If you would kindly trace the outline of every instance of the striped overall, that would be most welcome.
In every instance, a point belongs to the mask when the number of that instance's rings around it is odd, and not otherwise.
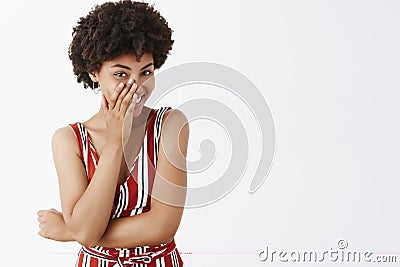
[[[142,145],[131,170],[131,174],[124,183],[117,185],[114,202],[110,219],[129,216],[134,216],[149,211],[151,207],[151,197],[147,192],[151,192],[151,188],[155,173],[161,128],[162,116],[172,107],[161,107],[155,111],[149,121]],[[154,246],[141,246],[133,248],[111,248],[98,246],[92,247],[82,246],[79,252],[75,267],[110,267],[114,266],[119,267],[166,267],[183,266],[182,260],[173,240],[169,244],[164,243]],[[85,164],[87,177],[90,181],[95,171],[99,159],[87,130],[82,123],[77,122],[73,124],[69,124],[73,130],[77,138],[81,153],[81,159]]]

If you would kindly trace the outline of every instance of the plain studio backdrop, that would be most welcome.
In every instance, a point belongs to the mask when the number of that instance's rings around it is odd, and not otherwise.
[[[370,251],[377,255],[397,255],[400,262],[399,214],[400,162],[399,86],[400,60],[400,2],[387,0],[333,1],[170,1],[152,1],[173,30],[174,45],[169,58],[159,71],[179,64],[199,61],[223,64],[243,73],[256,85],[266,100],[273,115],[276,131],[276,148],[274,161],[266,181],[256,193],[249,194],[248,189],[260,157],[260,135],[256,123],[240,101],[214,87],[202,85],[196,90],[180,89],[164,99],[162,104],[174,107],[197,97],[205,97],[226,103],[240,116],[249,138],[249,164],[243,179],[228,195],[212,205],[186,210],[175,239],[186,266],[282,266],[286,265],[307,266],[311,263],[260,261],[257,254],[268,246],[269,250],[295,251],[314,250],[319,252],[338,248],[337,240],[344,240],[351,250]],[[76,83],[67,53],[73,27],[81,16],[85,16],[97,1],[3,1],[0,12],[1,48],[1,160],[2,266],[74,266],[79,245],[75,243],[61,243],[41,238],[38,234],[37,209],[60,208],[58,184],[51,151],[51,137],[56,128],[87,119],[100,108],[100,97]],[[201,156],[199,145],[203,139],[213,140],[217,150],[214,172],[188,176],[189,184],[200,186],[219,178],[212,173],[221,173],[230,150],[220,126],[207,122],[193,122],[187,159],[195,161]],[[332,266],[330,261],[326,260],[313,266]],[[346,267],[360,264],[342,262]],[[381,266],[378,262],[368,266]]]

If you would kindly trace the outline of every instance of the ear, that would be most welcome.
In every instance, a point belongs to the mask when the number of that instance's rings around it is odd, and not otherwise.
[[[98,82],[98,73],[96,72],[89,72],[89,75],[90,77],[93,82]]]

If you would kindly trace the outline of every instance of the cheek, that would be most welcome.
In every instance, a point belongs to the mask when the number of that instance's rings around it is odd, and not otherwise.
[[[104,80],[102,84],[101,82],[101,88],[102,92],[106,97],[109,102],[109,100],[112,94],[118,86],[121,81],[116,81],[104,82]]]
[[[154,86],[150,87],[148,86],[150,85],[145,84],[147,85],[142,85],[143,89],[143,93],[144,91],[146,95],[145,94],[144,98],[146,102],[147,100],[150,96],[152,93],[154,89]]]
[[[155,81],[154,77],[147,79],[142,85],[147,93],[148,94],[150,95],[153,90],[154,90],[155,86]]]

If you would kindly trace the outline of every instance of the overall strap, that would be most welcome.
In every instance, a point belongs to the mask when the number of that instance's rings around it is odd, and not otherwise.
[[[88,166],[89,144],[88,134],[85,127],[81,124],[81,123],[77,122],[76,123],[70,124],[69,125],[72,129],[77,139],[79,145],[80,153],[80,157],[83,162],[85,166],[85,170],[88,177],[89,177],[88,172]]]
[[[158,158],[158,154],[159,144],[161,132],[162,120],[164,113],[170,109],[172,108],[170,107],[162,107],[158,110],[154,125],[154,151],[153,151],[155,158],[155,165],[157,164]]]

